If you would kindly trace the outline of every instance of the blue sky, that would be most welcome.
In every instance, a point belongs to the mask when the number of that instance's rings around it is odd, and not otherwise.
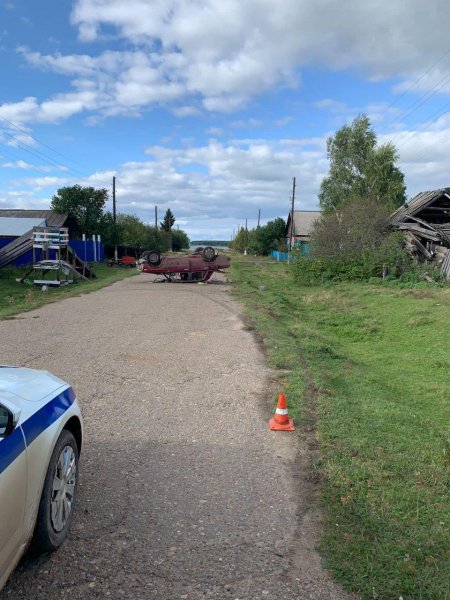
[[[425,5],[417,0],[392,3],[386,0],[348,1],[315,0],[106,0],[42,1],[0,0],[0,208],[47,208],[57,188],[77,183],[110,189],[116,175],[118,210],[152,222],[156,204],[160,215],[170,206],[180,227],[192,238],[228,239],[239,225],[255,226],[259,208],[263,222],[289,213],[292,176],[297,178],[296,209],[318,209],[317,195],[321,180],[327,174],[326,138],[362,112],[368,114],[381,142],[395,142],[410,197],[421,191],[450,185],[448,162],[450,144],[450,47],[445,46],[450,16],[450,4],[441,0]]]

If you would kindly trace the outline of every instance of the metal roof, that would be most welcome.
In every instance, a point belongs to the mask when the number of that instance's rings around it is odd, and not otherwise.
[[[45,226],[45,218],[39,217],[30,218],[28,217],[5,217],[0,215],[0,236],[7,236],[13,237],[20,236],[27,232],[36,226]]]
[[[45,220],[47,226],[52,226],[59,227],[63,226],[68,216],[66,213],[57,213],[51,210],[39,210],[17,209],[0,209],[0,218],[15,218],[40,219],[41,221]]]

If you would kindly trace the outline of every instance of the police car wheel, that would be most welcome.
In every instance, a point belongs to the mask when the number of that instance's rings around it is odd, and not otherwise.
[[[63,430],[57,442],[51,457],[45,480],[39,507],[36,525],[31,546],[33,550],[41,552],[56,550],[66,538],[72,520],[77,488],[78,474],[78,461],[79,457],[77,444],[72,434],[68,430]]]

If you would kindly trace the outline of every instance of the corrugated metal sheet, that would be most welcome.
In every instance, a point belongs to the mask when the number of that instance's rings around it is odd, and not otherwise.
[[[58,227],[63,226],[68,216],[66,213],[59,213],[49,210],[39,210],[17,209],[0,209],[0,218],[26,218],[46,220],[48,225],[56,226]]]
[[[45,220],[40,217],[35,218],[21,217],[5,217],[0,215],[0,236],[20,236],[27,232],[36,226],[45,226]]]

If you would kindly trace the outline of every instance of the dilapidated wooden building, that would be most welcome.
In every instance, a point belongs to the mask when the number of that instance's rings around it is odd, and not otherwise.
[[[405,232],[406,243],[410,252],[421,257],[438,268],[450,279],[450,188],[443,188],[438,190],[419,193],[418,195],[395,211],[390,219],[390,225]]]

